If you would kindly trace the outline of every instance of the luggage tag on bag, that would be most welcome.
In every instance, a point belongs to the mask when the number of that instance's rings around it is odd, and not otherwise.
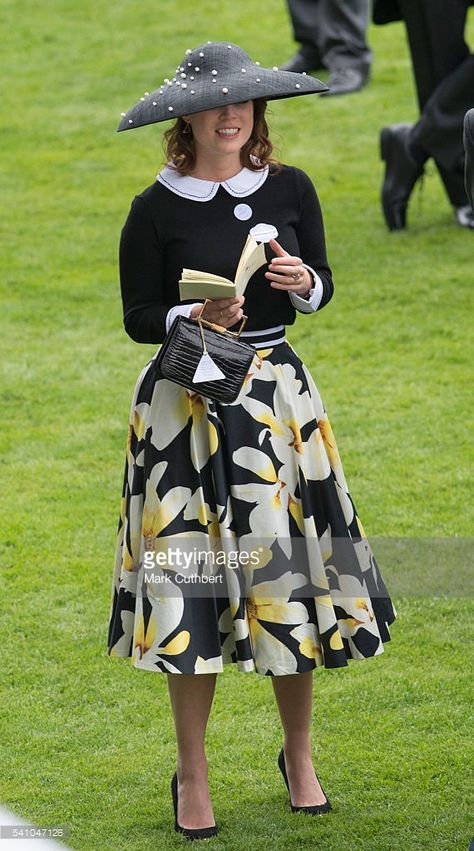
[[[210,382],[225,379],[225,375],[218,366],[209,354],[207,350],[204,334],[201,322],[198,322],[200,330],[203,346],[203,353],[199,361],[192,379],[193,383]]]
[[[196,370],[192,379],[193,383],[206,382],[224,379],[225,375],[213,360],[207,351],[202,353],[202,355],[198,364]]]

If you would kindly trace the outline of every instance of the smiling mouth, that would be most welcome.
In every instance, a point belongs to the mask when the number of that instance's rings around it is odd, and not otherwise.
[[[234,128],[221,128],[216,130],[216,132],[219,136],[227,138],[235,138],[238,134],[241,128],[232,127]]]

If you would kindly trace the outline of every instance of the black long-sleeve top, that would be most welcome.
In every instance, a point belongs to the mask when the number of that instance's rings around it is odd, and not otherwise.
[[[333,282],[326,254],[322,215],[317,194],[308,176],[296,167],[284,166],[277,172],[273,167],[258,173],[245,169],[237,176],[221,184],[182,176],[166,166],[154,184],[135,197],[121,234],[120,249],[120,273],[125,329],[133,340],[143,343],[162,343],[166,333],[166,315],[171,307],[180,303],[178,283],[183,267],[210,272],[233,280],[241,252],[250,228],[259,223],[273,224],[278,232],[278,242],[292,255],[298,256],[319,275],[324,289],[318,310],[329,301],[333,293]],[[245,291],[244,311],[249,317],[245,330],[259,330],[273,326],[294,324],[296,311],[286,291],[273,289],[264,275],[267,267],[261,267],[250,280]],[[275,255],[267,244],[265,248],[268,261]]]

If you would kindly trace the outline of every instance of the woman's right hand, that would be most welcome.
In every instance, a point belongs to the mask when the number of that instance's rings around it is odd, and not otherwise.
[[[212,301],[208,301],[201,317],[207,321],[229,328],[241,319],[243,315],[242,307],[245,300],[244,296],[238,296],[231,298],[216,299]],[[196,318],[199,314],[201,310],[201,306],[195,306],[191,312],[191,318]]]

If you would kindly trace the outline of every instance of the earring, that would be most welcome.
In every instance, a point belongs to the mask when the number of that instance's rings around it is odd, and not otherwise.
[[[185,122],[185,125],[183,131],[182,130],[183,135],[185,134],[189,134],[191,131],[191,126],[189,122]]]

